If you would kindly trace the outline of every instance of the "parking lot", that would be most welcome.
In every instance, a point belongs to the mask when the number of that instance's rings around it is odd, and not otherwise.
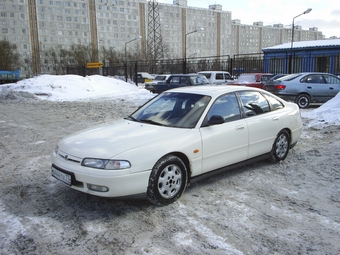
[[[339,154],[340,142],[339,126],[332,126],[319,130],[305,127],[300,141],[289,154],[286,160],[277,164],[264,161],[197,182],[188,187],[180,199],[176,202],[167,206],[155,206],[143,200],[127,200],[99,198],[72,190],[55,179],[51,177],[49,156],[59,139],[78,130],[97,124],[124,117],[135,109],[136,105],[122,99],[67,102],[51,102],[42,100],[20,99],[0,99],[0,227],[0,254],[7,254],[273,254],[340,254],[340,158]],[[304,119],[305,125],[310,120]]]

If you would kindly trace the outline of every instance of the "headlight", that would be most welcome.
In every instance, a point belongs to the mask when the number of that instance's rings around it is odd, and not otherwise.
[[[89,158],[85,158],[82,162],[82,166],[90,167],[95,168],[101,169],[116,170],[124,169],[132,167],[128,161],[120,160],[111,160],[103,159]]]

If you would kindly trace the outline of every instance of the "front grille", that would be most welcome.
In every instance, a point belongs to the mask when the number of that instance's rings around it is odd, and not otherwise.
[[[58,151],[58,155],[63,158],[63,159],[67,161],[72,162],[79,164],[81,163],[81,159],[77,157],[70,155],[61,151]]]

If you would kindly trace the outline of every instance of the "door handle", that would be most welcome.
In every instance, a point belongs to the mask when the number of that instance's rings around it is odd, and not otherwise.
[[[312,89],[312,87],[311,86],[307,86],[307,89]]]
[[[274,121],[276,121],[280,119],[278,118],[280,117],[276,116],[271,119]]]
[[[237,126],[235,129],[238,131],[244,130],[245,127],[243,126]]]
[[[335,88],[331,87],[328,89],[332,90]]]

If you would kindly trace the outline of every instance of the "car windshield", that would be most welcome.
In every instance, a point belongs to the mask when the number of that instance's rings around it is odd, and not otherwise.
[[[166,76],[162,75],[157,75],[159,76],[156,76],[154,80],[157,81],[161,81],[166,79]]]
[[[136,111],[127,118],[139,122],[170,127],[187,128],[194,128],[211,98],[208,96],[198,94],[184,93],[169,92],[165,92],[150,101]]]

